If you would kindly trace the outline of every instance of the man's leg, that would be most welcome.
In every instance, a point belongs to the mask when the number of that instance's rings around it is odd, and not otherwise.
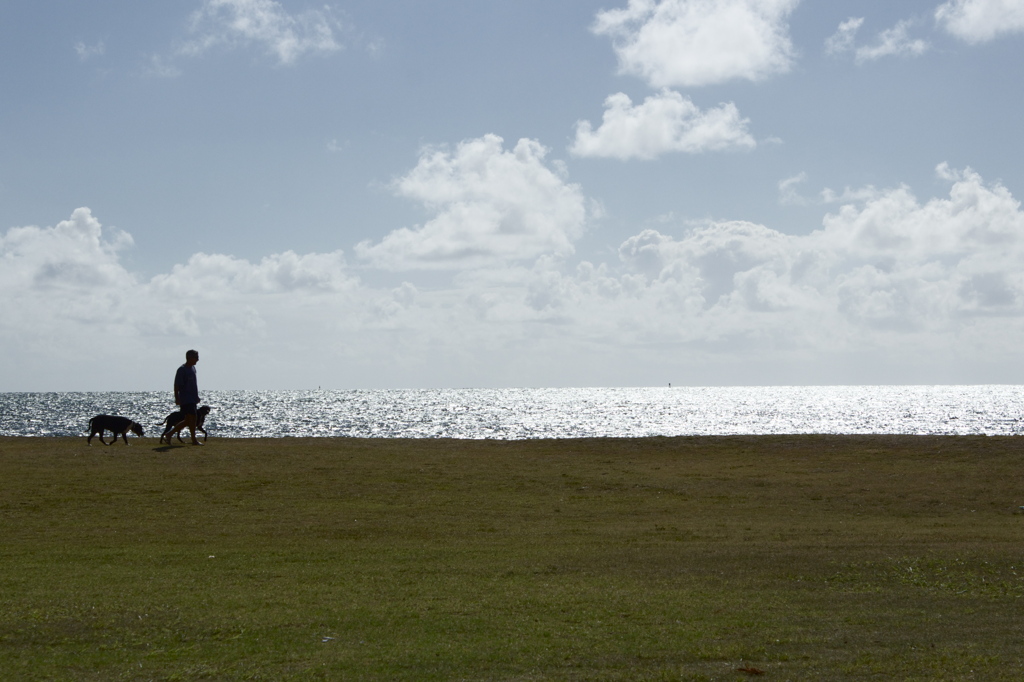
[[[196,439],[195,432],[197,418],[196,405],[180,405],[184,419],[175,425],[173,430],[168,436],[168,442],[170,442],[172,437],[178,434],[183,428],[188,427],[191,437],[191,443],[194,445],[203,445]]]
[[[191,443],[194,445],[202,445],[202,443],[197,440],[195,432],[197,419],[197,416],[194,412],[186,415],[184,424],[188,427],[191,438]]]

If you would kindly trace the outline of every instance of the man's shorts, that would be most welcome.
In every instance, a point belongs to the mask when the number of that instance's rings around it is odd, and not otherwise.
[[[187,404],[182,404],[179,406],[181,411],[183,415],[197,415],[197,403],[189,403]]]

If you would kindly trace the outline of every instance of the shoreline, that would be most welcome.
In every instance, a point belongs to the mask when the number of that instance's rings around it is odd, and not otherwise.
[[[1020,438],[1022,434],[945,434],[855,433],[844,434],[826,433],[796,433],[792,434],[732,434],[710,435],[706,434],[688,435],[599,436],[515,438],[480,438],[437,436],[381,436],[307,435],[229,436],[209,435],[209,443],[258,443],[266,441],[324,441],[377,443],[396,442],[430,442],[447,441],[461,443],[543,443],[607,441],[675,441],[756,440],[767,441],[791,439],[798,440],[828,439],[843,440],[898,440],[919,441],[923,439],[1003,439],[1010,440]],[[73,442],[80,440],[84,443],[88,434],[77,436],[0,435],[0,442],[36,441]],[[157,437],[130,435],[131,447],[161,446]],[[175,442],[172,447],[183,447],[188,444]],[[94,438],[93,446],[105,447]],[[116,442],[124,448],[124,441],[120,439]],[[109,431],[104,437],[109,439]]]

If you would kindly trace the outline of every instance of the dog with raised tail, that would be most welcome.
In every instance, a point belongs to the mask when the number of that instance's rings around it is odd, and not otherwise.
[[[87,439],[87,444],[91,445],[92,438],[98,435],[100,442],[106,445],[111,445],[116,442],[119,436],[123,437],[125,444],[129,445],[127,435],[129,431],[140,437],[144,436],[143,426],[125,417],[106,415],[97,415],[91,419],[89,424],[90,434]],[[104,433],[107,429],[113,433],[113,440],[108,444],[104,439]]]

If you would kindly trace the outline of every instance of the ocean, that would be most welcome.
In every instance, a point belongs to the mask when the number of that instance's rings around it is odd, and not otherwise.
[[[1024,386],[980,385],[972,386],[862,386],[479,389],[254,391],[203,391],[203,403],[213,407],[205,425],[210,437],[341,437],[511,439],[763,434],[857,434],[1014,435],[1024,432]],[[102,413],[126,416],[142,424],[148,436],[159,436],[163,419],[175,409],[170,391],[152,392],[95,392],[0,393],[0,436],[85,436],[91,416]]]

